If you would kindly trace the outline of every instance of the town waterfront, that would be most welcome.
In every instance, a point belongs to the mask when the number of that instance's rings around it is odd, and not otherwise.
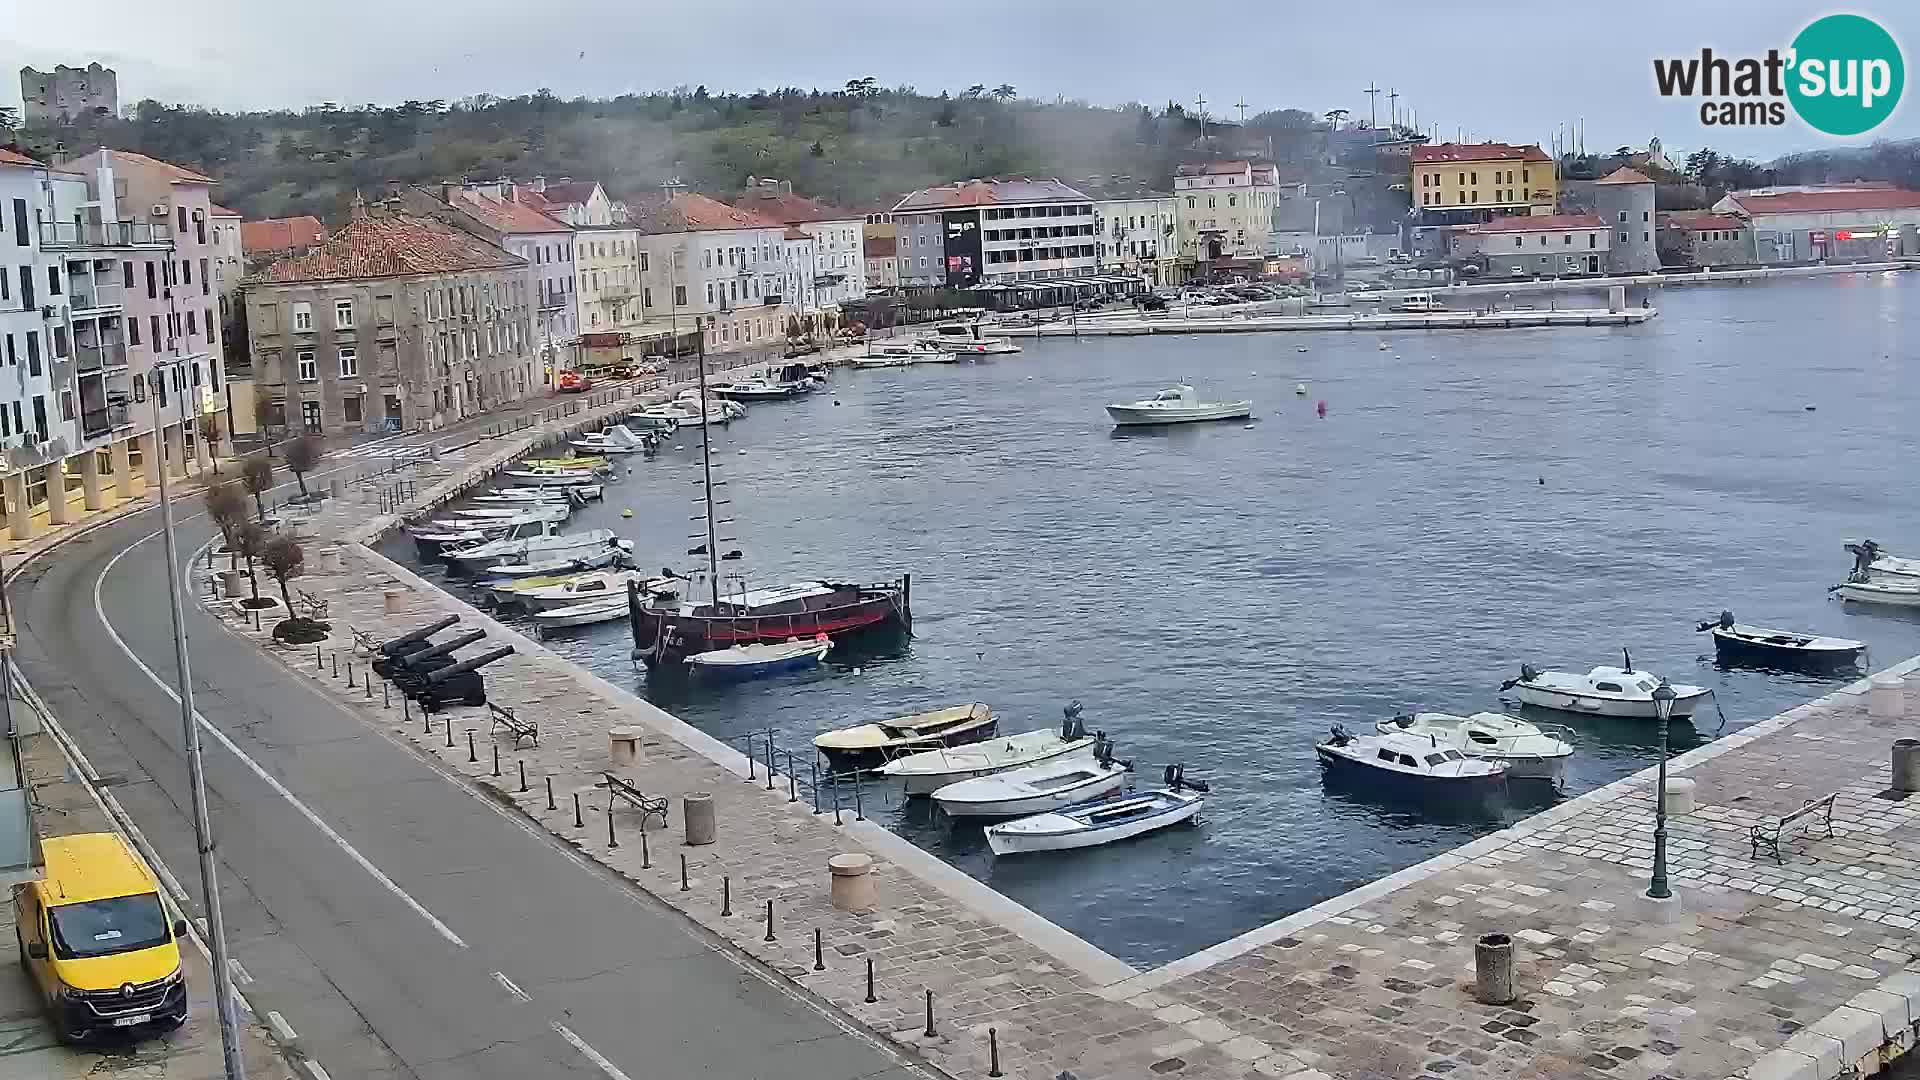
[[[975,365],[835,373],[832,394],[766,406],[713,436],[751,580],[914,573],[916,637],[906,657],[719,691],[654,696],[668,710],[721,737],[774,726],[780,744],[799,751],[815,731],[973,699],[991,703],[1007,731],[1057,724],[1062,704],[1077,698],[1151,781],[1171,761],[1215,783],[1204,825],[1098,851],[993,864],[973,831],[950,832],[919,807],[882,809],[902,832],[1100,947],[1144,966],[1187,953],[1454,846],[1555,798],[1516,789],[1509,807],[1484,817],[1395,804],[1323,785],[1310,745],[1334,722],[1358,729],[1410,707],[1462,712],[1497,707],[1497,686],[1523,663],[1574,669],[1616,661],[1624,644],[1641,667],[1714,688],[1731,731],[1835,686],[1793,676],[1716,670],[1694,624],[1730,606],[1743,620],[1863,638],[1881,663],[1920,652],[1920,620],[1847,610],[1824,595],[1848,568],[1841,537],[1872,535],[1898,551],[1920,545],[1920,514],[1910,501],[1920,390],[1902,368],[1920,285],[1908,274],[1661,293],[1661,317],[1639,327],[1583,330],[1024,341],[1025,353]],[[570,528],[609,526],[636,540],[641,565],[685,567],[699,434],[685,431],[657,461],[640,461]],[[1254,398],[1257,422],[1117,437],[1099,408],[1180,379],[1210,396]],[[1567,791],[1602,785],[1652,760],[1653,727],[1574,721],[1579,744]],[[622,624],[551,639],[550,647],[617,681],[635,685]],[[1711,708],[1675,738],[1681,750],[1721,732]]]

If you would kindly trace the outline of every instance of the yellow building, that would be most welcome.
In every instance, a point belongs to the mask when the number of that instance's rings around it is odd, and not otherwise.
[[[1414,206],[1426,218],[1459,218],[1461,223],[1508,215],[1546,215],[1554,213],[1558,192],[1555,162],[1537,145],[1439,143],[1416,146],[1412,152],[1410,187]]]

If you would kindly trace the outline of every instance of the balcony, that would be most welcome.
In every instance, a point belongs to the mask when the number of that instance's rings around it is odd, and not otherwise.
[[[83,374],[128,367],[127,345],[120,342],[107,342],[99,345],[87,344],[75,344],[74,357],[78,372]]]
[[[69,305],[76,315],[86,311],[121,307],[123,303],[123,289],[121,285],[107,281],[91,282],[83,278],[69,279],[68,288]]]
[[[172,230],[168,224],[123,221],[102,223],[41,223],[40,228],[41,247],[51,250],[78,248],[122,247],[148,245],[165,245],[171,242]]]
[[[80,416],[80,424],[83,437],[90,440],[103,437],[110,434],[114,428],[107,407],[97,409],[82,409]]]
[[[631,284],[622,283],[618,284],[608,284],[601,287],[598,293],[602,299],[612,299],[630,297],[636,294],[638,288]]]

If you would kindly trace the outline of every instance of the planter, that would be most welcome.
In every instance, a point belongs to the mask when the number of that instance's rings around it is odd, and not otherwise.
[[[232,601],[232,609],[242,617],[251,618],[257,613],[263,621],[284,613],[284,605],[279,598],[264,593],[256,600],[249,597],[238,598]]]

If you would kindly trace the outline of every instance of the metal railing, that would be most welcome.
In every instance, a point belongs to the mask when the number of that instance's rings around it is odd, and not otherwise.
[[[113,427],[107,408],[83,409],[80,415],[82,435],[89,439],[103,436],[110,433]]]
[[[111,247],[171,243],[172,229],[168,224],[125,221],[100,223],[41,223],[40,228],[41,246],[51,248],[78,247]]]
[[[123,287],[116,283],[103,282],[93,283],[77,282],[70,280],[68,289],[69,305],[75,311],[119,306],[123,305]]]

